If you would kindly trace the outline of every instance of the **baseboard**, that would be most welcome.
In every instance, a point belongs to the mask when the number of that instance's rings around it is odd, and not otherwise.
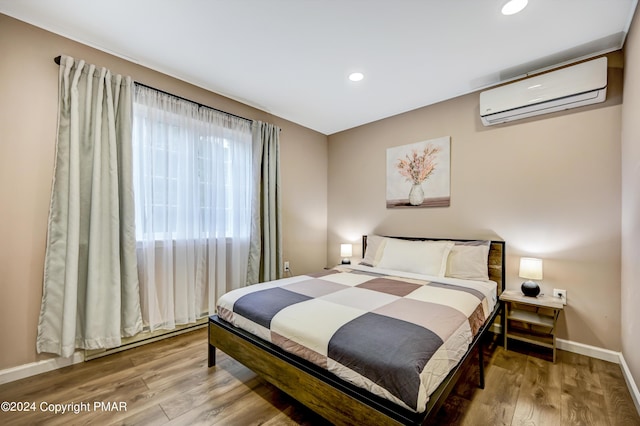
[[[66,358],[58,357],[26,364],[11,368],[2,370],[0,370],[0,385],[43,373],[51,371],[75,364],[80,363],[84,361],[84,351],[77,351],[71,356]]]
[[[620,352],[617,352],[576,342],[560,339],[556,339],[556,343],[557,349],[579,354],[598,359],[619,364],[620,362]]]
[[[76,351],[72,356],[65,358],[58,357],[22,365],[3,370],[0,370],[0,385],[61,368],[118,352],[170,337],[197,329],[207,327],[208,322],[206,318],[195,324],[191,324],[172,330],[163,330],[156,334],[144,333],[143,339],[139,340],[134,340],[119,347],[107,350],[84,350]]]
[[[611,362],[618,364],[621,364],[621,353],[597,347],[562,339],[556,338],[556,345],[557,349],[579,354],[594,358]],[[502,326],[497,319],[492,325],[490,329],[493,333],[501,335],[502,333]]]
[[[640,392],[629,369],[624,357],[621,352],[620,357],[620,366],[628,388],[637,410],[640,414]]]
[[[124,338],[122,340],[122,345],[118,347],[110,349],[86,350],[84,352],[86,361],[109,355],[161,340],[196,330],[197,329],[208,327],[208,317],[205,317],[195,323],[191,323],[187,325],[180,325],[171,330],[158,330],[154,332],[144,331],[132,337]]]
[[[556,345],[557,349],[579,354],[598,359],[619,364],[621,359],[621,353],[619,352],[609,350],[563,339],[556,339]],[[502,334],[502,326],[496,322],[492,326],[490,330],[497,334]]]

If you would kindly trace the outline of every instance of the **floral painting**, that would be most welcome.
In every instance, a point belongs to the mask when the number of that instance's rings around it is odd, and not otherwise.
[[[387,149],[387,182],[386,199],[388,208],[413,207],[448,207],[450,203],[450,136]]]

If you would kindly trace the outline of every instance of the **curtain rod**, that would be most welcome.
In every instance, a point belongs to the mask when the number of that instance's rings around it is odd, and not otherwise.
[[[148,88],[179,99],[185,101],[198,105],[200,107],[206,108],[229,115],[249,122],[253,122],[254,120],[234,114],[218,109],[209,106],[171,93],[153,87],[145,84],[134,81],[135,84]],[[60,66],[61,56],[54,57],[54,62]]]
[[[154,87],[141,83],[134,81],[135,84],[167,95],[188,102],[195,104],[201,107],[209,109],[222,113],[226,114],[233,117],[247,121],[251,123],[255,120],[244,117],[231,113],[215,108],[209,106],[186,98],[182,97]]]

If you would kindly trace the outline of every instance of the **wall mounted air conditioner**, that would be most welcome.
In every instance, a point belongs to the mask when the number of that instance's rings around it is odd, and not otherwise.
[[[506,85],[487,90],[480,93],[480,114],[482,123],[487,126],[547,113],[579,107],[604,101],[606,97],[607,83],[607,57],[602,57],[597,59],[547,73],[541,74]]]

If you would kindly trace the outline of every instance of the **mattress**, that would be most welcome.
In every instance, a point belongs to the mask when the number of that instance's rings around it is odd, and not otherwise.
[[[217,310],[220,318],[317,365],[351,383],[415,412],[424,412],[430,395],[465,354],[472,340],[494,309],[497,299],[496,282],[439,278],[354,265],[341,266],[315,274],[297,276],[254,285],[229,292],[219,299]]]

